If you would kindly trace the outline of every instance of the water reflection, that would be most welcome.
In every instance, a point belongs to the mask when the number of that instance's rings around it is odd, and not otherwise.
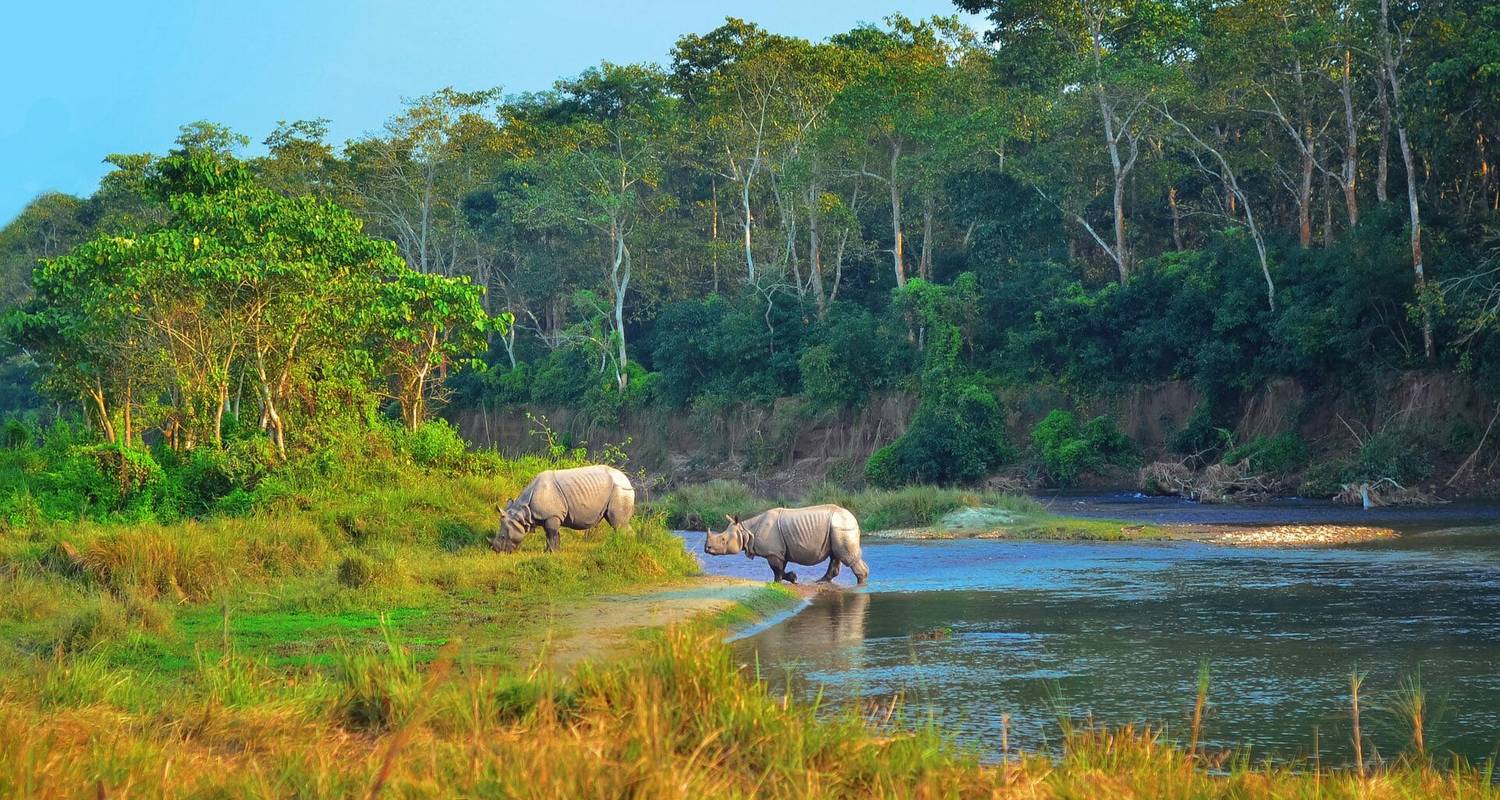
[[[819,667],[824,673],[855,672],[863,669],[868,615],[872,597],[869,593],[843,590],[823,591],[807,608],[783,622],[768,628],[753,637],[760,652],[789,653],[809,649],[819,652]]]
[[[1309,753],[1316,727],[1324,760],[1348,755],[1347,682],[1351,669],[1368,672],[1365,729],[1380,753],[1393,756],[1404,744],[1409,731],[1381,706],[1390,706],[1401,677],[1420,671],[1436,711],[1428,740],[1475,759],[1488,758],[1500,737],[1500,552],[1491,536],[1419,536],[1390,545],[1313,550],[1247,550],[1188,543],[1124,544],[983,541],[868,543],[865,554],[873,573],[870,591],[825,592],[800,614],[734,644],[745,661],[757,660],[768,679],[811,696],[821,688],[829,699],[871,699],[904,693],[916,718],[934,717],[969,741],[994,750],[1002,713],[1012,716],[1012,742],[1036,748],[1056,739],[1059,714],[1113,724],[1149,723],[1184,732],[1199,663],[1207,661],[1213,675],[1206,737],[1216,746],[1253,746],[1255,753],[1292,757]],[[920,633],[951,628],[947,637],[928,639]]]

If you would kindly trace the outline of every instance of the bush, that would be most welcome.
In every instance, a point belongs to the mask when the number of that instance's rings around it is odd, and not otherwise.
[[[1289,431],[1273,436],[1262,436],[1244,445],[1231,449],[1223,458],[1224,463],[1234,466],[1246,461],[1254,472],[1278,476],[1293,474],[1305,466],[1308,460],[1308,451],[1305,443],[1295,431]]]
[[[749,487],[742,483],[724,480],[715,480],[700,484],[684,486],[670,493],[659,502],[658,509],[664,513],[667,525],[675,529],[696,530],[722,526],[726,515],[748,516],[765,509],[770,503],[755,496]]]
[[[435,419],[424,422],[413,432],[402,429],[398,437],[398,445],[417,465],[435,467],[451,467],[463,461],[468,449],[467,444],[456,428],[445,420]]]
[[[1372,435],[1363,444],[1344,475],[1345,482],[1367,482],[1389,478],[1407,487],[1431,477],[1434,467],[1427,454],[1430,448],[1422,435],[1414,431],[1399,429],[1388,429]]]
[[[1012,451],[1005,439],[1003,428],[1004,417],[998,401],[990,392],[973,382],[956,382],[947,390],[930,399],[926,393],[907,430],[900,438],[873,454],[866,466],[866,477],[873,485],[888,488],[914,483],[963,484],[977,482],[1012,457]]]
[[[361,553],[353,553],[343,558],[339,563],[337,569],[337,579],[340,584],[349,588],[362,588],[370,584],[374,578],[375,568],[371,558]]]
[[[1048,478],[1058,486],[1073,485],[1083,473],[1098,471],[1109,465],[1130,466],[1135,460],[1134,450],[1129,440],[1118,428],[1112,419],[1102,416],[1094,418],[1080,428],[1073,414],[1064,410],[1054,410],[1033,428],[1031,435],[1033,449],[1041,460]]]
[[[32,427],[16,415],[9,415],[0,429],[0,448],[11,450],[25,448],[29,448],[35,440],[36,434]]]
[[[1348,463],[1340,460],[1333,460],[1313,464],[1305,472],[1298,490],[1300,496],[1310,498],[1328,499],[1342,491],[1343,477],[1348,469]]]

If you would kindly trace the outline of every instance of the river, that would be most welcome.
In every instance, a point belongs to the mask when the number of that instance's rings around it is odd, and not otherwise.
[[[734,643],[738,655],[777,687],[809,699],[819,692],[836,705],[856,700],[881,702],[901,693],[911,722],[934,718],[961,740],[992,756],[999,752],[1002,715],[1008,715],[1010,746],[1037,749],[1058,741],[1059,721],[1165,726],[1170,737],[1184,740],[1201,664],[1211,673],[1204,738],[1208,744],[1283,759],[1310,757],[1315,747],[1325,763],[1349,758],[1349,676],[1355,669],[1366,674],[1363,718],[1368,747],[1389,758],[1404,748],[1411,730],[1395,711],[1402,683],[1419,677],[1429,702],[1428,747],[1478,760],[1492,757],[1500,738],[1500,508],[1476,504],[1367,514],[1303,501],[1228,508],[1120,496],[1053,498],[1057,512],[1159,523],[1362,524],[1396,528],[1402,536],[1375,544],[1323,548],[1251,549],[1187,541],[1118,543],[984,540],[866,540],[865,555],[873,577],[865,590],[848,586],[819,594],[798,612],[749,632]],[[701,555],[702,534],[686,533],[685,540],[710,573],[767,579],[770,571],[762,560]],[[802,568],[804,581],[820,576],[822,569]]]

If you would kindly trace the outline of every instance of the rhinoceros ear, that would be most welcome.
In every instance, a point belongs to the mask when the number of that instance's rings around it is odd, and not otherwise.
[[[739,523],[738,517],[732,515],[726,514],[725,517],[732,526]]]

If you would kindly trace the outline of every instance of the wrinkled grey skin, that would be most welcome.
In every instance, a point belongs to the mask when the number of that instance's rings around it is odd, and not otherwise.
[[[796,582],[796,573],[785,569],[788,562],[812,566],[828,559],[827,571],[818,582],[829,582],[841,572],[841,565],[849,566],[860,585],[866,582],[869,571],[861,555],[859,526],[853,514],[839,506],[829,504],[792,509],[775,508],[743,521],[729,516],[730,526],[720,533],[708,531],[703,551],[711,556],[744,553],[748,558],[761,557],[766,559],[772,570],[775,581]]]
[[[629,523],[634,513],[635,493],[628,477],[618,469],[604,465],[545,471],[537,475],[518,497],[508,503],[502,511],[498,535],[488,539],[495,552],[513,552],[518,548],[525,535],[538,526],[546,531],[547,552],[557,551],[560,543],[560,529],[586,530],[607,520],[615,530],[623,530]]]

